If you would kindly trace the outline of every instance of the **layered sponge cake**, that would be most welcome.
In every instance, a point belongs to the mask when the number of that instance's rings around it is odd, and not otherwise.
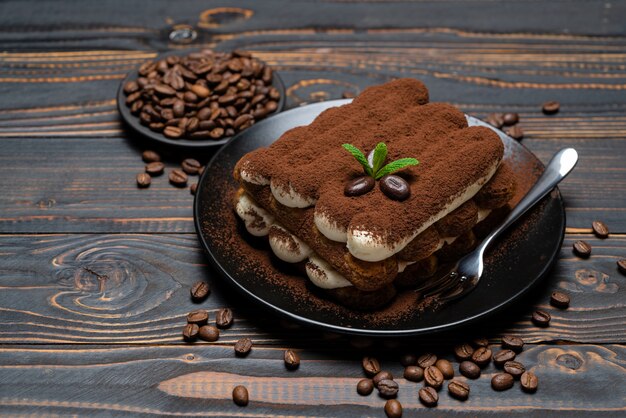
[[[256,236],[268,236],[271,249],[281,261],[305,264],[307,276],[313,284],[344,305],[359,309],[373,309],[389,301],[394,295],[398,286],[409,286],[434,274],[440,262],[455,259],[472,249],[476,242],[476,227],[506,207],[514,192],[515,181],[509,167],[502,163],[504,147],[497,134],[485,127],[468,127],[465,115],[453,106],[442,103],[429,103],[427,88],[415,79],[399,79],[383,85],[368,88],[350,104],[326,110],[309,125],[295,128],[285,133],[269,147],[256,150],[242,157],[235,167],[234,174],[240,185],[234,208],[250,233]],[[362,165],[341,146],[348,143],[368,154],[381,142],[387,146],[387,162],[409,157],[419,160],[419,164],[406,167],[395,173],[408,188],[407,198],[392,199],[382,189],[384,178],[375,181],[375,186],[366,193],[356,196],[345,193],[346,185],[365,174]]]

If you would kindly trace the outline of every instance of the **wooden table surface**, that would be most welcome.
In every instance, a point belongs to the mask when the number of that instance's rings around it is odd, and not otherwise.
[[[613,1],[557,0],[551,2],[494,0],[384,1],[167,1],[50,2],[18,0],[0,3],[0,414],[13,416],[208,415],[237,416],[384,416],[382,398],[357,396],[354,385],[362,376],[360,357],[374,352],[395,376],[400,376],[399,353],[432,350],[451,359],[451,345],[467,337],[487,335],[495,346],[504,332],[520,336],[528,343],[519,358],[540,377],[539,392],[525,395],[518,386],[502,394],[488,387],[493,365],[472,386],[468,402],[455,401],[442,390],[439,408],[427,410],[416,400],[419,385],[399,379],[405,416],[484,416],[509,412],[526,417],[557,413],[582,417],[626,415],[626,277],[616,270],[616,260],[626,257],[626,2]],[[420,78],[429,86],[433,101],[449,101],[475,117],[503,111],[519,112],[527,146],[544,162],[557,150],[568,145],[580,151],[580,165],[560,187],[567,206],[567,231],[559,260],[550,276],[522,301],[490,322],[477,324],[462,335],[439,335],[398,342],[351,339],[299,328],[251,307],[225,287],[208,267],[194,233],[191,193],[169,186],[165,177],[157,178],[148,190],[137,189],[134,176],[144,168],[139,155],[143,148],[120,122],[114,100],[118,84],[127,72],[162,51],[182,47],[167,40],[172,27],[182,24],[194,25],[199,36],[190,46],[249,49],[279,70],[288,88],[288,106],[336,98],[400,76]],[[189,286],[198,279],[208,279],[214,291],[204,306],[212,312],[226,305],[234,309],[237,323],[215,343],[184,344],[180,336],[186,313],[198,306],[189,301]],[[557,310],[547,303],[554,288],[569,291],[573,300],[569,310]],[[303,360],[299,371],[288,372],[281,361],[285,347],[299,350]],[[233,386],[248,385],[252,402],[246,409],[235,406],[230,399]],[[233,342],[245,336],[255,341],[252,354],[243,360],[233,356]],[[528,320],[538,306],[552,314],[551,327],[540,330]],[[572,242],[585,238],[594,248],[590,260],[573,257]],[[598,219],[609,224],[611,237],[602,241],[591,235],[591,221]],[[561,102],[560,114],[543,116],[540,104],[549,99]],[[178,157],[170,157],[168,168],[179,164]]]

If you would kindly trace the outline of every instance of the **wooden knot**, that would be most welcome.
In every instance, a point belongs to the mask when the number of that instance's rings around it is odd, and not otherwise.
[[[561,354],[556,359],[556,363],[564,367],[568,368],[572,370],[576,370],[580,368],[584,362],[583,359],[571,354]]]
[[[199,19],[198,26],[202,28],[216,28],[240,20],[249,20],[254,14],[253,10],[236,7],[220,7],[206,10],[201,13]]]

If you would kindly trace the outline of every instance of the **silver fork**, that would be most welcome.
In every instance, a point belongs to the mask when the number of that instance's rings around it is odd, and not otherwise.
[[[435,283],[430,285],[425,297],[436,296],[438,303],[445,303],[464,296],[477,286],[481,278],[484,268],[483,257],[486,249],[512,224],[545,196],[561,181],[568,175],[575,166],[578,160],[578,154],[574,148],[565,148],[556,153],[547,166],[544,172],[535,184],[521,200],[511,211],[503,222],[481,242],[475,250],[461,258],[454,269]]]

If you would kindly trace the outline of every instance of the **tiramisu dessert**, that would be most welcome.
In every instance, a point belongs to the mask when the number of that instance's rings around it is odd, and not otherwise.
[[[485,127],[469,127],[465,115],[453,106],[443,103],[429,103],[427,88],[415,79],[399,79],[383,85],[368,88],[351,103],[324,111],[310,125],[295,128],[285,133],[269,147],[253,151],[240,159],[233,173],[240,185],[236,195],[235,209],[250,235],[269,237],[269,245],[276,256],[287,263],[302,263],[310,282],[341,304],[354,309],[373,310],[389,302],[400,288],[409,288],[423,282],[435,274],[440,264],[453,261],[471,250],[476,244],[476,237],[507,204],[514,194],[515,179],[503,158],[503,145],[497,134]]]

